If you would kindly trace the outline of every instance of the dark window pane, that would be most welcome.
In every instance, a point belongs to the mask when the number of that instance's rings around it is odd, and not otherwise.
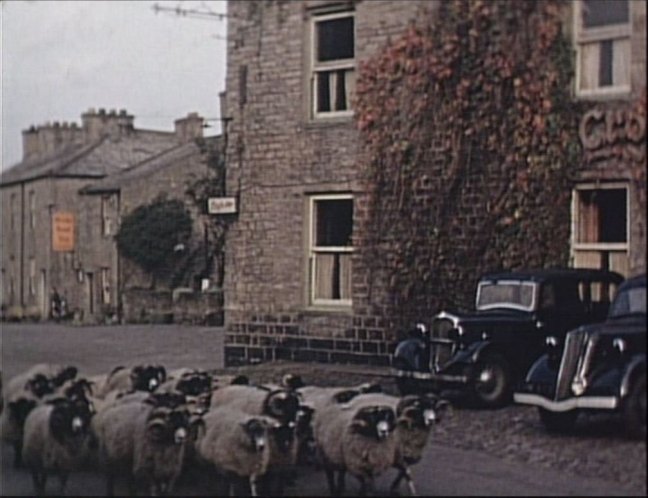
[[[354,17],[345,17],[343,18],[317,22],[317,60],[321,62],[342,59],[354,58]]]
[[[613,82],[612,60],[613,56],[613,44],[612,40],[607,40],[600,43],[599,77],[599,87],[612,86]]]
[[[316,74],[317,82],[316,86],[317,96],[317,112],[331,112],[330,91],[330,72],[320,72]]]
[[[583,5],[583,26],[586,28],[598,27],[613,24],[629,23],[629,5],[627,0],[584,0]]]
[[[603,189],[596,192],[596,199],[599,210],[599,215],[600,231],[599,242],[618,243],[623,243],[627,242],[627,210],[626,189]]]
[[[316,202],[316,246],[351,246],[352,225],[353,211],[353,201],[350,199],[342,200],[324,200]]]
[[[340,70],[336,72],[337,84],[336,83],[335,105],[335,111],[342,111],[347,109],[346,95],[346,91],[345,70]]]

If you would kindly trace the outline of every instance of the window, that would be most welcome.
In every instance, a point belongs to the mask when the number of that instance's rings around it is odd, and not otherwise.
[[[351,259],[352,255],[353,199],[348,195],[313,196],[310,201],[310,286],[311,304],[351,305]]]
[[[32,230],[35,228],[36,224],[36,199],[35,192],[30,190],[29,194],[30,226]]]
[[[612,93],[630,92],[630,41],[631,29],[629,0],[582,0],[576,3],[575,27],[577,51],[577,94],[583,96]]]
[[[102,288],[101,297],[101,303],[105,305],[109,305],[111,301],[110,294],[110,277],[108,268],[101,268],[101,290]]]
[[[311,98],[314,117],[345,115],[351,115],[351,101],[355,88],[355,68],[354,17],[352,12],[339,12],[333,14],[317,15],[312,18],[312,64],[311,85],[312,91]]]
[[[101,210],[102,232],[103,236],[107,237],[113,235],[113,220],[111,215],[114,208],[114,200],[109,196],[102,196],[101,201]]]
[[[29,263],[29,292],[32,297],[36,294],[36,284],[35,286],[36,278],[36,263],[35,259],[31,256]]]
[[[573,247],[575,266],[609,269],[627,276],[628,266],[628,236],[629,232],[628,213],[628,193],[627,186],[620,184],[610,184],[608,185],[583,185],[576,188],[573,197]]]
[[[16,202],[17,196],[13,192],[10,196],[10,228],[12,232],[15,231],[16,223],[15,219],[16,215],[16,211],[17,205],[16,207],[17,200]]]

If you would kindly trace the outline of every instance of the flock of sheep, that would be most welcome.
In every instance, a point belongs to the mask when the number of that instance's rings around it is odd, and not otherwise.
[[[432,426],[439,421],[448,405],[446,401],[433,395],[396,397],[383,393],[379,385],[371,384],[343,387],[306,386],[298,376],[286,375],[280,385],[252,385],[245,376],[225,376],[186,368],[167,371],[163,366],[143,365],[130,368],[120,367],[105,375],[83,376],[72,366],[38,364],[10,380],[3,389],[0,422],[1,438],[14,447],[14,467],[25,467],[31,474],[36,494],[44,494],[48,475],[57,475],[60,480],[60,493],[64,494],[69,473],[91,466],[98,468],[106,475],[106,495],[115,495],[115,481],[124,478],[130,496],[142,488],[152,495],[168,495],[182,472],[188,468],[201,469],[218,478],[232,491],[253,495],[281,495],[285,484],[294,481],[298,465],[312,464],[325,471],[331,495],[340,495],[344,490],[346,472],[358,479],[362,495],[372,493],[375,478],[392,467],[398,472],[390,490],[395,493],[404,478],[412,495],[417,493],[409,468],[420,460]]]

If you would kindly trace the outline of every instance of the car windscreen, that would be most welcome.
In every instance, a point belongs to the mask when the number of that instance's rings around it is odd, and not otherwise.
[[[620,291],[613,303],[610,310],[610,317],[617,317],[639,313],[646,313],[646,287],[632,287],[627,289]]]
[[[532,282],[511,280],[503,281],[492,282],[480,282],[478,286],[476,306],[477,310],[483,310],[497,308],[508,308],[529,311],[534,310],[536,283]]]

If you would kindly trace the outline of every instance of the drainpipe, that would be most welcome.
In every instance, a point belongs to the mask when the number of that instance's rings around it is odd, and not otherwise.
[[[24,286],[25,256],[25,194],[25,183],[21,182],[21,206],[20,213],[21,211],[20,222],[20,305],[24,312],[25,305]]]

